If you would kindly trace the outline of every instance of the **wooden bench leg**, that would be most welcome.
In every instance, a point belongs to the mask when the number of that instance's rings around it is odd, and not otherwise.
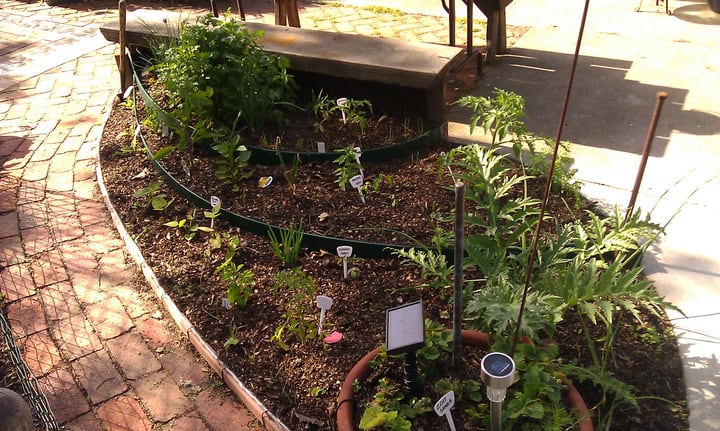
[[[500,17],[500,11],[493,11],[487,15],[487,26],[486,41],[487,45],[486,60],[489,63],[495,60],[495,56],[498,52]]]
[[[506,23],[506,13],[505,8],[501,8],[498,14],[499,20],[498,24],[497,47],[497,54],[505,54],[507,51],[507,46]]]
[[[237,3],[238,11],[240,15],[242,21],[246,21],[245,13],[244,10],[242,2],[242,0],[237,0]]]
[[[274,0],[275,25],[286,25],[299,28],[300,24],[297,4],[296,0]]]
[[[425,104],[426,116],[433,126],[441,125],[446,120],[445,115],[446,117],[445,101],[447,77],[445,77],[433,86],[425,90]]]

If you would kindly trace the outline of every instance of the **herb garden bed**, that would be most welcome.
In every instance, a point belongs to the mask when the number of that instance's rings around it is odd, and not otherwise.
[[[295,134],[311,136],[318,124],[326,131],[334,124],[350,142],[338,145],[337,162],[283,163],[276,165],[254,165],[239,141],[277,148],[299,141],[270,127],[247,127],[251,132],[218,138],[208,127],[209,145],[163,137],[157,117],[147,116],[139,98],[114,108],[103,134],[101,153],[103,176],[114,205],[163,287],[221,359],[261,401],[292,430],[334,430],[336,398],[346,374],[357,360],[383,342],[385,310],[422,298],[430,341],[417,356],[426,361],[420,372],[430,375],[433,362],[448,348],[445,338],[434,336],[433,328],[451,326],[451,265],[436,251],[452,243],[453,184],[459,179],[467,183],[467,226],[464,295],[464,325],[490,333],[492,347],[507,352],[516,321],[529,242],[544,184],[543,178],[526,178],[527,169],[477,145],[457,148],[444,142],[392,160],[356,163],[355,144],[393,120],[388,111],[385,119],[336,108],[334,93],[328,105],[315,87],[311,100],[324,116],[308,108],[308,120],[288,116]],[[512,388],[507,402],[508,424],[542,430],[573,423],[558,400],[564,376],[571,376],[599,423],[626,430],[673,430],[687,428],[682,371],[674,338],[662,310],[666,304],[640,276],[640,269],[627,268],[641,239],[658,232],[652,224],[638,217],[595,216],[563,176],[556,179],[544,227],[521,333],[527,340],[516,354],[520,378]],[[273,239],[243,231],[219,218],[217,209],[201,209],[169,190],[136,139],[134,108],[139,112],[148,146],[166,169],[186,187],[206,199],[218,195],[223,208],[286,228]],[[368,404],[376,404],[383,415],[401,412],[402,420],[414,420],[414,429],[446,429],[446,421],[425,408],[454,383],[422,391],[426,398],[405,408],[394,402],[403,395],[397,386],[382,387],[359,403],[355,417],[363,418]],[[330,249],[298,248],[302,232],[429,247],[396,256],[370,260],[351,255],[345,263]],[[521,129],[522,100],[500,91],[496,100],[464,100],[477,105],[475,121],[501,140],[514,131],[520,148],[538,140]],[[483,430],[487,403],[465,394],[464,401],[470,412],[456,411],[459,426]],[[316,295],[326,295],[334,300],[320,332]],[[380,366],[390,375],[402,365],[389,357]],[[361,174],[366,186],[361,192],[351,188],[350,178]],[[327,343],[322,339],[333,332],[344,335],[339,342]],[[488,106],[497,114],[494,121],[484,121]],[[534,170],[542,169],[542,153],[536,153]],[[409,429],[403,421],[388,429]],[[473,374],[472,359],[466,370]]]
[[[383,341],[385,309],[422,297],[429,318],[450,326],[450,307],[437,290],[425,285],[417,269],[403,266],[398,259],[367,260],[356,258],[350,260],[351,278],[343,279],[342,265],[332,250],[302,252],[300,260],[304,273],[313,278],[319,294],[331,296],[335,302],[328,314],[326,327],[345,333],[344,341],[332,346],[324,345],[320,339],[313,338],[302,344],[290,342],[291,349],[287,352],[271,339],[282,313],[282,303],[295,300],[285,294],[274,296],[275,275],[287,267],[271,252],[268,238],[243,232],[222,221],[216,221],[215,231],[239,236],[241,243],[238,251],[245,269],[253,271],[255,287],[246,308],[226,310],[221,303],[228,287],[214,271],[222,263],[224,251],[214,249],[212,236],[203,232],[192,240],[184,239],[181,231],[162,224],[185,217],[196,207],[185,202],[164,185],[159,191],[175,201],[167,210],[160,212],[151,210],[132,197],[138,190],[162,179],[142,152],[127,152],[132,136],[126,132],[134,120],[129,108],[116,107],[105,128],[101,151],[104,177],[115,207],[163,286],[220,357],[260,399],[292,429],[332,429],[336,397],[345,374],[360,357]],[[640,327],[628,316],[623,317],[620,331],[613,346],[616,356],[622,359],[615,374],[625,382],[633,385],[638,395],[661,395],[665,399],[682,403],[685,397],[681,365],[670,324],[644,313]],[[630,430],[676,430],[687,426],[686,407],[652,399],[640,401],[641,416],[631,407],[624,406],[615,411],[614,428]],[[566,315],[555,336],[563,347],[562,355],[569,360],[589,361],[579,321],[571,313]],[[323,188],[306,190],[314,202],[322,201],[322,189],[331,203],[344,194],[364,215],[373,202],[361,206],[352,192],[341,193],[333,185]],[[601,394],[591,385],[577,384],[590,408],[600,401]],[[406,189],[409,201],[427,202],[427,191],[422,189]],[[201,191],[208,180],[193,177],[198,181],[184,184]],[[442,190],[447,208],[451,200],[450,191]],[[383,226],[387,221],[376,218],[369,226]],[[256,189],[255,180],[249,180],[257,194],[268,189]],[[426,169],[433,170],[435,163],[426,161]],[[555,213],[567,207],[559,201]],[[285,203],[279,198],[275,204],[281,208]],[[404,211],[397,211],[394,216],[403,217]],[[210,222],[198,217],[204,227]],[[145,178],[133,178],[146,171]],[[647,349],[647,342],[653,343],[654,349]],[[437,421],[438,429],[442,429],[443,421]],[[578,213],[567,213],[568,220]],[[354,415],[361,418],[362,410]]]

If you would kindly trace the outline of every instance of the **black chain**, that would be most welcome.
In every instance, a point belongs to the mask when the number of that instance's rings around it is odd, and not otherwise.
[[[56,431],[60,430],[55,417],[49,406],[48,400],[44,394],[39,388],[38,381],[29,369],[20,351],[16,345],[9,325],[1,308],[0,311],[0,329],[7,345],[11,362],[15,368],[17,377],[22,387],[25,396],[42,428],[41,429]]]

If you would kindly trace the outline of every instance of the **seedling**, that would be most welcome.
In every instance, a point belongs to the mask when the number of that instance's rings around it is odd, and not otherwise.
[[[149,184],[149,185],[134,192],[133,197],[137,199],[145,199],[144,207],[151,208],[155,211],[162,211],[168,208],[173,202],[175,198],[167,199],[167,195],[163,193],[159,193],[159,190],[162,185],[162,182],[154,182]]]
[[[341,190],[345,190],[350,183],[350,179],[355,176],[358,171],[363,176],[362,168],[359,161],[361,155],[361,151],[359,147],[347,147],[342,150],[340,154],[333,162],[339,165],[339,167],[333,171],[337,178],[335,182],[340,186]]]
[[[271,243],[271,249],[275,255],[283,261],[288,267],[295,267],[298,260],[303,237],[302,224],[296,230],[295,228],[285,229],[279,228],[279,238],[274,229],[268,229],[267,233]]]
[[[211,232],[214,230],[212,228],[203,226],[199,226],[196,222],[196,214],[197,210],[193,209],[185,218],[164,223],[163,225],[184,230],[183,236],[186,240],[190,241],[194,238],[198,231],[207,232]]]

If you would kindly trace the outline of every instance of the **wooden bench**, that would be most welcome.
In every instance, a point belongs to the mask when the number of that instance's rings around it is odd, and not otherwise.
[[[325,77],[334,77],[409,89],[420,92],[419,100],[425,105],[421,109],[430,123],[439,124],[445,121],[445,97],[447,77],[453,68],[461,64],[465,58],[462,48],[392,39],[281,26],[252,22],[245,22],[247,29],[264,33],[257,41],[267,52],[284,56],[290,59],[292,71],[304,72]],[[148,38],[174,36],[180,19],[195,20],[187,15],[181,17],[176,13],[153,11],[138,11],[128,15],[126,23],[126,42],[128,46],[148,46]],[[108,41],[119,42],[119,19],[101,25],[100,31]]]

